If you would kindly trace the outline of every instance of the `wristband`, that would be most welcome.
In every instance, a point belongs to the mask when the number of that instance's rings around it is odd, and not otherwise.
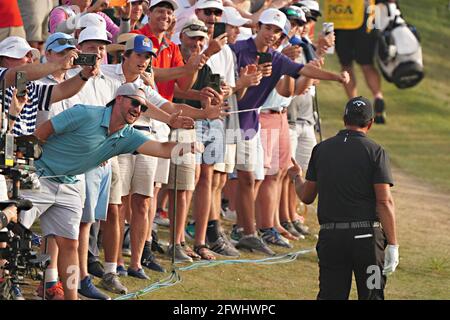
[[[81,70],[78,74],[81,79],[86,82],[87,80],[88,82],[89,78],[83,76],[81,72]]]
[[[130,20],[130,18],[123,18],[122,16],[121,20],[125,22]]]
[[[14,121],[15,121],[19,118],[18,117],[13,115],[9,113],[8,115],[8,119]]]

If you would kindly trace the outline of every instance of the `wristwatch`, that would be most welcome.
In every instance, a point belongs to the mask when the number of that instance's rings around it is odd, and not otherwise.
[[[13,115],[9,113],[8,115],[8,119],[14,121],[15,121],[19,118],[18,117]]]
[[[83,76],[81,70],[78,74],[81,79],[86,82],[87,80],[88,82],[89,78]]]

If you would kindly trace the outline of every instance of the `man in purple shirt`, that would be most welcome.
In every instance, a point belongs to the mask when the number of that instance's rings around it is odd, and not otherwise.
[[[287,19],[284,13],[276,9],[271,8],[264,11],[259,18],[258,31],[256,37],[247,39],[230,46],[236,55],[237,59],[238,69],[247,65],[259,63],[258,53],[270,53],[273,61],[257,65],[263,73],[263,78],[258,86],[248,88],[246,93],[238,103],[239,110],[246,110],[260,107],[274,88],[283,75],[289,76],[296,79],[298,85],[300,76],[316,79],[338,81],[342,83],[347,83],[349,79],[348,73],[335,74],[318,68],[315,63],[304,65],[293,62],[286,56],[272,49],[272,45],[279,39]],[[237,215],[238,225],[244,228],[244,233],[236,247],[238,248],[261,251],[267,254],[273,254],[273,251],[268,248],[256,234],[254,222],[255,217],[254,188],[255,180],[252,170],[247,171],[238,165]],[[239,118],[242,135],[245,140],[252,140],[259,130],[259,114],[258,110],[239,113]]]

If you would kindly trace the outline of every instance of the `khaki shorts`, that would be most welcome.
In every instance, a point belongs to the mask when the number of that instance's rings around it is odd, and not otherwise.
[[[109,204],[112,204],[119,205],[123,202],[121,202],[122,192],[122,185],[120,173],[120,168],[119,163],[117,157],[114,157],[109,160],[111,162],[112,172],[111,183],[109,200]]]
[[[236,144],[226,144],[224,163],[218,163],[214,165],[214,170],[220,172],[227,173],[231,173],[234,171],[235,167],[237,147]]]
[[[236,162],[235,166],[237,170],[250,172],[254,172],[256,167],[257,155],[257,141],[258,137],[256,134],[254,137],[248,140],[240,139],[237,141],[236,148]]]
[[[137,154],[139,155],[125,154],[119,155],[118,159],[120,168],[122,185],[122,197],[131,194],[138,194],[146,196],[153,197],[154,185],[154,180],[157,164],[157,158],[145,155]]]
[[[169,189],[174,189],[175,185],[174,182],[176,179],[176,186],[178,190],[195,190],[195,160],[196,162],[195,154],[190,153],[186,153],[178,160],[177,165],[171,160],[170,168],[168,186]],[[182,143],[186,143],[195,142],[196,138],[196,129],[185,130],[187,129],[177,129],[172,132],[171,137],[171,141],[175,141],[178,135],[178,142]]]
[[[29,41],[43,42],[47,39],[48,35],[48,20],[49,14],[53,7],[53,0],[18,0],[18,2],[26,33],[26,40]]]
[[[158,187],[161,187],[161,184],[167,184],[168,182],[169,177],[170,159],[161,158],[157,158],[157,167],[155,177],[155,185],[156,183]]]
[[[21,27],[10,27],[0,28],[0,42],[7,38],[8,37],[13,36],[17,36],[25,39],[26,37],[26,35],[25,30],[23,26],[19,26]]]

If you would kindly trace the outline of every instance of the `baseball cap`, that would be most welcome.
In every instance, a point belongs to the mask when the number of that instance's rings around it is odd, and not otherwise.
[[[150,4],[150,8],[151,8],[163,2],[169,3],[173,8],[173,10],[177,10],[178,9],[178,5],[176,1],[172,0],[152,0]]]
[[[308,22],[306,20],[305,12],[297,6],[288,6],[280,9],[287,17],[288,19],[292,19],[300,21],[304,23]]]
[[[297,2],[299,3],[297,4],[307,7],[311,12],[313,16],[313,17],[317,18],[317,17],[322,15],[320,11],[319,3],[317,1],[311,0],[302,0]]]
[[[195,5],[195,9],[198,9],[215,8],[223,11],[224,10],[224,6],[223,5],[222,0],[199,0]]]
[[[11,58],[20,59],[24,57],[31,51],[34,59],[40,59],[40,52],[36,49],[31,47],[25,39],[20,37],[15,36],[11,36],[0,42],[0,56],[10,57]]]
[[[129,0],[130,3],[139,2],[146,2],[148,5],[149,1],[147,0]]]
[[[227,24],[234,26],[238,26],[238,27],[242,26],[246,24],[250,24],[251,20],[242,17],[238,10],[233,7],[227,7],[229,6],[225,7],[224,7],[221,21]]]
[[[127,83],[123,84],[117,89],[116,93],[115,98],[106,105],[110,106],[114,105],[115,101],[118,96],[123,96],[134,97],[134,98],[138,97],[142,99],[146,100],[146,96],[145,93],[144,88],[134,83]]]
[[[281,29],[283,30],[285,26],[287,18],[285,14],[279,10],[274,8],[270,8],[263,11],[259,18],[259,22],[263,24],[269,24],[277,26]]]
[[[185,34],[189,37],[194,37],[199,36],[207,38],[208,36],[208,30],[204,22],[198,19],[194,18],[189,20],[184,24],[182,29],[181,32]]]
[[[353,98],[348,101],[345,107],[344,115],[351,119],[359,120],[368,121],[374,117],[373,110],[371,103],[368,99],[362,96],[358,96]]]
[[[66,33],[58,32],[57,33],[51,34],[47,39],[44,46],[45,47],[45,51],[49,51],[51,50],[58,53],[63,51],[68,48],[73,49],[77,48],[76,47],[76,39]]]
[[[288,36],[292,26],[291,25],[290,21],[287,18],[286,22],[285,27],[284,25],[283,31],[282,31],[284,35]]]
[[[78,43],[80,44],[84,42],[85,41],[91,40],[102,41],[107,43],[111,43],[111,41],[109,40],[105,29],[103,29],[96,27],[90,26],[92,27],[87,27],[81,31],[79,36]]]
[[[153,50],[153,45],[151,40],[145,36],[143,35],[137,35],[137,36],[129,38],[126,42],[125,47],[125,51],[132,50],[137,53],[151,53],[152,55],[156,57],[156,55],[154,51]]]
[[[104,18],[98,14],[96,13],[89,13],[82,15],[77,24],[77,29],[83,29],[89,27],[94,27],[99,28],[106,31],[106,33],[108,36],[108,38],[112,38],[112,34],[107,31],[106,30],[106,22]]]
[[[128,40],[137,36],[137,34],[133,33],[122,33],[124,34],[120,34],[117,38],[117,43],[109,44],[106,47],[107,52],[110,53],[116,52],[119,51],[125,51],[125,45]]]

